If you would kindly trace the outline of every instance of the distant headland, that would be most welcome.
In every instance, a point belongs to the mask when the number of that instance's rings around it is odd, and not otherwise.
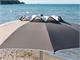
[[[24,4],[24,2],[20,2],[19,0],[0,0],[0,4]]]

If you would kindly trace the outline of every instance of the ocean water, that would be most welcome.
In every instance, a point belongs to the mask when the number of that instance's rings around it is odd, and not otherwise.
[[[38,14],[51,15],[56,15],[60,16],[66,21],[72,23],[80,24],[80,4],[15,4],[11,5],[0,5],[0,24],[3,23],[10,21],[11,21],[15,20],[24,15],[26,15],[30,16],[35,14],[40,15]]]

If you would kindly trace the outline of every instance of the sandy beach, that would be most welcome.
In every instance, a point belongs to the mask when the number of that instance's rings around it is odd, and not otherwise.
[[[14,60],[12,59],[17,60],[15,59],[20,60],[64,60],[64,59],[53,55],[53,56],[49,54],[49,52],[41,50],[31,49],[23,49],[15,48],[17,49],[13,48],[11,49],[9,48],[5,49],[0,49],[0,59],[3,60]],[[28,55],[31,54],[30,56]],[[13,53],[12,54],[12,52],[13,52]],[[4,58],[3,59],[3,57],[4,57]]]

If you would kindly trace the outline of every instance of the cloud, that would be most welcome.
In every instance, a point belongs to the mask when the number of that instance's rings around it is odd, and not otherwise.
[[[78,4],[76,3],[80,4],[80,0],[21,0],[19,1],[24,2],[29,4],[33,3],[31,4],[38,4],[38,3],[42,4],[40,3],[45,4],[62,4],[60,3],[64,4],[66,3],[66,4],[70,3],[68,4],[72,3],[70,4]]]

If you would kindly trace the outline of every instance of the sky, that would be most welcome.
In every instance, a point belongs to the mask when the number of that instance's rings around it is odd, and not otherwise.
[[[80,4],[80,0],[20,0],[21,2],[25,2],[27,4]]]

